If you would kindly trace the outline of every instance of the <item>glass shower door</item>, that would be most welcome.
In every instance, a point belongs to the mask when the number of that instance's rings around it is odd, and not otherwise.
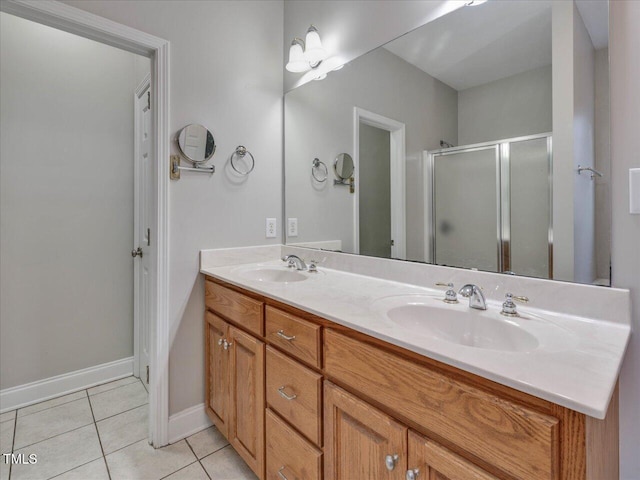
[[[456,152],[434,154],[433,159],[433,251],[434,264],[471,268],[488,271],[500,271],[500,165],[498,144],[493,146],[474,148]]]

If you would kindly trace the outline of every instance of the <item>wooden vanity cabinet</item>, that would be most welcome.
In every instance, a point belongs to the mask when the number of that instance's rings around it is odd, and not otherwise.
[[[245,323],[244,313],[249,312],[248,324],[253,330],[260,327],[254,320],[257,312],[262,316],[262,306],[258,312],[255,308],[247,309],[247,305],[254,306],[255,300],[229,290],[233,295],[224,297],[223,303],[207,300],[207,306],[210,310],[205,312],[206,388],[207,394],[206,411],[211,420],[260,479],[264,478],[264,434],[265,416],[264,381],[265,343],[258,338],[231,324],[216,313],[223,312],[229,317],[240,324]],[[221,286],[208,281],[209,291],[223,291]],[[234,310],[234,305],[242,308]]]
[[[206,353],[206,409],[209,417],[261,480],[394,480],[398,479],[435,480],[615,480],[618,476],[618,406],[616,389],[605,420],[599,420],[436,361],[271,300],[207,279],[205,325]]]

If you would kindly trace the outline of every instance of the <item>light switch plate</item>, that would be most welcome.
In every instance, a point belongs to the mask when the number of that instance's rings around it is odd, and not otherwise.
[[[630,214],[640,214],[640,168],[633,168],[629,170],[629,188],[630,210]]]

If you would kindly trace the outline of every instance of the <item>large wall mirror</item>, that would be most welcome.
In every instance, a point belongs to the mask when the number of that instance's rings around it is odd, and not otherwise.
[[[286,237],[286,244],[520,275],[602,285],[610,284],[610,248],[608,2],[510,1],[491,1],[475,6],[465,6],[420,27],[348,63],[324,79],[308,83],[285,93],[285,215],[298,221],[297,235]],[[341,153],[352,155],[354,166],[352,190],[330,181],[319,182],[311,173],[315,157],[330,166]]]

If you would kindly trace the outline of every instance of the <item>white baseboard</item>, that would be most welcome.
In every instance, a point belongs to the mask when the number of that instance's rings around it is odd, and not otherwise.
[[[168,434],[169,443],[174,443],[180,440],[209,427],[212,423],[206,413],[204,403],[186,409],[169,417]]]
[[[18,386],[0,390],[0,413],[23,407],[63,395],[71,393],[104,383],[133,375],[134,358],[130,357],[60,375]]]

